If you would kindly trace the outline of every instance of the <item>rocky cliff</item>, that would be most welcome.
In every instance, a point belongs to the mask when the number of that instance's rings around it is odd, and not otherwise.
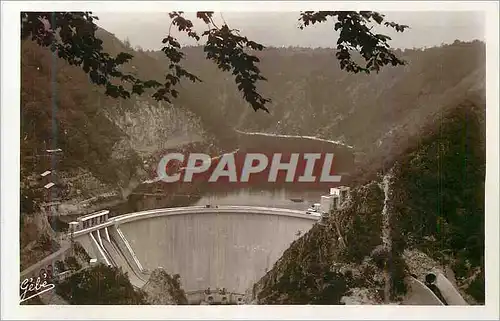
[[[33,242],[40,243],[45,237],[54,238],[54,232],[48,218],[53,215],[84,214],[123,202],[134,189],[150,176],[149,157],[163,148],[167,148],[207,138],[198,120],[187,111],[146,99],[115,100],[105,96],[102,89],[90,84],[84,72],[80,69],[52,56],[49,50],[39,47],[31,41],[24,41],[21,46],[21,135],[20,139],[21,157],[21,249]],[[116,51],[127,51],[122,43],[103,31],[101,35],[109,47]],[[35,261],[39,256],[27,255],[23,262],[24,268]],[[145,64],[150,58],[144,54],[135,58],[134,63]],[[45,150],[59,147],[63,151],[52,157]],[[57,184],[48,191],[43,186],[50,182]],[[55,239],[46,250],[58,248]],[[53,171],[47,176],[40,175],[47,170]],[[52,207],[43,207],[49,203],[57,204]],[[51,219],[51,223],[58,222]]]
[[[147,303],[153,305],[182,305],[187,304],[187,299],[185,293],[180,287],[179,275],[170,276],[166,271],[159,267],[152,272],[148,281],[141,289],[147,294]]]
[[[439,269],[456,281],[458,288],[470,303],[484,303],[484,242],[485,112],[485,102],[465,100],[432,123],[422,135],[418,145],[399,156],[397,161],[388,169],[379,171],[379,178],[352,189],[349,201],[342,209],[332,212],[324,222],[315,226],[309,232],[293,243],[273,267],[253,288],[253,302],[261,304],[334,304],[357,303],[374,304],[384,302],[404,303],[406,291],[405,276],[413,275],[419,276],[433,269]]]
[[[195,143],[198,152],[205,150],[227,150],[239,146],[235,128],[245,131],[314,136],[345,143],[354,147],[357,165],[359,191],[369,202],[358,200],[338,215],[339,223],[327,221],[326,226],[318,226],[297,242],[277,264],[285,279],[272,271],[259,284],[262,302],[294,302],[340,300],[337,292],[348,279],[345,289],[372,284],[369,289],[377,289],[385,270],[376,267],[376,262],[365,258],[382,243],[381,216],[383,193],[377,173],[384,176],[397,160],[402,168],[418,168],[414,171],[405,171],[407,179],[415,183],[411,189],[405,184],[394,188],[419,197],[405,197],[413,212],[404,212],[413,219],[401,227],[409,231],[404,240],[419,243],[442,235],[434,229],[455,229],[455,219],[468,220],[470,215],[483,216],[474,192],[484,190],[480,185],[473,188],[451,174],[443,177],[434,173],[460,173],[479,183],[481,173],[462,169],[463,162],[474,161],[477,169],[483,166],[481,152],[465,158],[453,158],[454,153],[435,154],[450,147],[445,143],[423,148],[423,137],[437,137],[430,134],[441,128],[440,121],[464,103],[473,106],[484,106],[485,44],[477,41],[433,48],[398,51],[398,55],[408,61],[408,65],[396,68],[387,68],[375,75],[349,75],[339,69],[332,51],[328,49],[269,48],[260,53],[262,73],[270,80],[259,85],[264,95],[273,99],[270,114],[253,112],[243,101],[231,77],[219,71],[205,60],[200,46],[184,48],[187,68],[205,81],[200,84],[183,83],[174,107],[153,101],[145,97],[119,101],[105,96],[102,90],[92,85],[81,70],[52,57],[51,53],[30,42],[23,42],[21,48],[21,193],[22,247],[52,232],[46,214],[41,213],[40,204],[55,200],[62,202],[59,212],[80,214],[124,200],[149,175],[161,150]],[[141,78],[162,80],[168,65],[160,52],[135,52],[106,31],[99,30],[107,51],[113,54],[123,51],[132,52],[135,57],[125,68],[138,74]],[[446,250],[453,249],[453,259],[461,263],[457,277],[467,278],[480,265],[481,258],[467,259],[473,254],[456,249],[480,246],[483,235],[479,231],[470,239],[463,230],[457,240],[449,230]],[[335,261],[352,264],[342,258],[345,251],[336,246],[341,236],[356,257],[358,267],[372,277],[346,276],[343,268],[331,267]],[[55,194],[44,192],[40,173],[53,167],[44,150],[54,147],[62,148],[63,153],[55,158],[56,172],[47,178],[56,182]],[[451,163],[433,162],[431,171],[421,164],[430,164],[429,155],[449,155]],[[449,181],[455,192],[464,197],[453,197],[451,193],[438,197],[443,180]],[[296,292],[305,286],[307,290],[296,299],[280,292],[287,287]],[[461,155],[472,147],[485,148],[473,139],[456,151]],[[460,128],[466,128],[469,135],[469,113],[465,113],[461,127],[455,128],[458,137],[463,137]],[[370,249],[359,248],[353,240],[359,235]],[[421,167],[400,159],[402,155],[414,155],[408,159],[418,160]],[[395,258],[401,258],[401,250],[393,239],[391,251],[399,251]],[[57,106],[56,127],[52,121],[53,106]],[[484,135],[484,127],[474,130],[480,140]],[[425,207],[429,196],[435,209]],[[366,235],[360,236],[356,229],[366,230]],[[417,188],[423,184],[431,184],[429,189]],[[323,250],[313,254],[312,245]],[[309,277],[306,285],[299,279]],[[55,67],[55,81],[51,76]],[[326,279],[318,281],[324,273]]]

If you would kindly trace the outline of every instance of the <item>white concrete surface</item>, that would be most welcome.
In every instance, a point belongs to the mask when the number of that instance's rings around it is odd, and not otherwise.
[[[212,213],[177,215],[158,217],[121,224],[120,228],[144,267],[150,271],[162,265],[169,274],[180,274],[183,290],[194,291],[209,288],[226,288],[229,292],[243,293],[264,275],[297,237],[297,231],[304,233],[312,227],[314,220],[291,216],[268,215],[249,213],[224,213]]]
[[[403,301],[403,305],[444,305],[434,293],[422,282],[413,277],[407,277],[405,280],[408,286],[407,295]]]
[[[151,271],[162,265],[169,274],[180,274],[184,291],[196,291],[208,288],[226,288],[229,292],[243,293],[268,271],[295,239],[309,230],[320,218],[295,210],[246,206],[224,206],[216,207],[192,206],[185,207],[160,209],[127,214],[112,218],[107,222],[75,233],[75,240],[88,238],[88,233],[109,227],[123,233],[127,244],[131,249],[140,267]],[[92,245],[103,255],[99,242],[91,236],[93,242],[81,242],[86,248]],[[127,262],[116,258],[112,259],[116,262]]]
[[[447,278],[441,273],[433,273],[436,275],[436,279],[434,283],[439,290],[442,296],[446,301],[447,305],[468,305],[464,298],[463,298],[459,292]]]

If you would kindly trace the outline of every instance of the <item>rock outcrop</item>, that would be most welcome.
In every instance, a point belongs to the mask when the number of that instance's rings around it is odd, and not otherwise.
[[[141,289],[147,294],[147,302],[152,305],[182,305],[187,304],[187,299],[185,293],[181,288],[179,275],[170,276],[163,268],[157,268],[152,272],[148,281]]]

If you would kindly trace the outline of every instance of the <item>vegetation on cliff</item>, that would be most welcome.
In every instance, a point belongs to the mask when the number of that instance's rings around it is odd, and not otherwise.
[[[185,294],[180,285],[180,275],[175,275],[171,276],[162,269],[157,269],[152,272],[147,283],[140,289],[135,288],[130,282],[126,272],[125,273],[119,268],[113,267],[109,267],[103,264],[99,264],[95,266],[86,268],[73,275],[56,285],[57,294],[66,300],[71,304],[82,305],[135,305],[142,304],[165,305],[180,305],[187,304],[187,299]],[[75,267],[76,261],[74,257],[69,257],[73,259],[65,262],[58,261],[57,268],[61,272],[68,270],[66,267],[76,271],[81,267]]]
[[[164,270],[159,267],[152,272],[147,283],[141,288],[147,295],[147,303],[154,305],[184,305],[188,303],[186,296],[181,287],[180,281],[180,277],[178,274],[171,276]]]
[[[371,183],[364,186],[352,189],[350,199],[345,207],[333,213],[320,224],[316,224],[311,230],[292,244],[275,264],[272,270],[265,275],[254,287],[254,298],[261,304],[341,304],[341,300],[351,288],[374,287],[377,296],[383,285],[380,280],[376,280],[376,266],[374,261],[366,258],[376,246],[381,243],[381,215],[383,204],[383,195],[377,183]]]
[[[354,146],[364,172],[372,172],[382,159],[389,159],[408,143],[408,137],[417,134],[424,123],[436,116],[441,107],[447,105],[451,97],[459,97],[470,91],[479,92],[484,88],[484,44],[479,42],[457,44],[424,50],[397,51],[408,62],[407,66],[384,69],[374,76],[343,74],[340,67],[332,63],[334,50],[326,49],[283,48],[267,48],[257,54],[261,62],[261,68],[269,80],[258,86],[264,94],[273,97],[269,114],[249,112],[232,81],[205,59],[201,47],[183,47],[186,68],[196,69],[199,76],[211,80],[195,85],[187,83],[178,90],[182,93],[174,103],[177,108],[191,112],[194,118],[199,118],[203,127],[216,136],[218,145],[228,145],[228,141],[236,139],[233,127],[251,131],[264,131],[285,134],[303,134],[344,141]],[[118,185],[125,187],[143,165],[140,152],[126,143],[134,140],[126,135],[137,135],[137,130],[127,134],[127,121],[115,121],[121,112],[127,120],[126,112],[154,105],[154,101],[139,102],[134,98],[126,100],[107,98],[102,90],[90,84],[84,72],[58,58],[53,66],[51,53],[29,41],[22,41],[21,154],[22,179],[38,174],[51,167],[49,158],[43,156],[44,150],[51,147],[55,137],[64,152],[56,166],[59,171],[74,171],[80,167],[110,189]],[[131,62],[123,67],[128,70],[136,70],[139,77],[160,78],[166,67],[167,61],[160,53],[133,52],[110,34],[98,29],[97,36],[103,39],[103,47],[112,53],[124,51],[135,54]],[[52,90],[51,67],[56,67],[57,134],[52,138]],[[22,189],[23,207],[27,210],[32,207],[27,199],[39,198]],[[331,87],[343,95],[331,95]],[[123,150],[120,157],[115,157],[117,148]],[[171,132],[159,133],[167,139]],[[145,144],[143,139],[131,145]],[[440,68],[429,68],[436,65]]]
[[[185,84],[177,101],[179,105],[199,109],[199,115],[209,114],[214,127],[228,123],[243,131],[312,136],[344,142],[354,147],[357,157],[359,173],[375,173],[383,163],[387,168],[400,153],[414,143],[414,137],[418,137],[426,124],[434,119],[439,119],[441,113],[447,108],[459,104],[465,95],[476,95],[483,99],[485,94],[485,44],[478,41],[465,43],[457,41],[453,44],[425,49],[404,49],[396,52],[409,64],[383,69],[379,73],[370,75],[344,73],[334,62],[334,53],[331,49],[289,48],[268,48],[257,54],[261,61],[260,67],[269,80],[259,85],[261,93],[274,99],[269,105],[270,114],[254,112],[245,107],[245,101],[240,98],[236,86],[222,73],[203,59],[203,53],[200,47],[183,48],[186,53],[186,68],[197,69],[199,77],[211,79],[199,84]]]
[[[56,286],[57,293],[71,304],[76,305],[130,305],[147,304],[146,299],[146,294],[141,290],[134,288],[130,282],[127,275],[120,268],[110,267],[103,264],[99,264],[73,275]]]
[[[264,304],[312,304],[324,302],[325,296],[327,304],[340,304],[343,296],[350,296],[355,289],[363,288],[378,294],[371,303],[381,300],[383,283],[381,279],[382,269],[387,266],[391,277],[391,300],[396,300],[405,294],[404,276],[410,274],[403,255],[404,249],[418,249],[434,258],[443,266],[450,266],[455,274],[460,290],[471,295],[476,302],[484,303],[484,182],[485,174],[484,101],[464,101],[434,123],[422,137],[417,147],[402,155],[392,169],[393,177],[390,192],[391,211],[390,230],[392,248],[390,253],[381,253],[382,219],[381,215],[384,197],[377,181],[353,188],[349,202],[342,209],[333,212],[323,224],[318,224],[298,240],[294,242],[272,269],[255,286],[254,295],[258,302]]]
[[[341,303],[343,296],[358,289],[369,289],[371,300],[381,300],[383,287],[382,270],[387,264],[393,271],[392,299],[404,294],[404,286],[400,286],[401,274],[406,268],[401,256],[403,248],[418,248],[453,268],[461,285],[480,302],[484,299],[484,134],[484,111],[471,106],[482,106],[481,100],[484,95],[485,43],[456,43],[435,48],[396,51],[396,55],[407,61],[409,65],[385,69],[375,75],[341,73],[342,69],[334,63],[336,51],[329,49],[267,48],[255,54],[268,81],[259,83],[258,91],[274,100],[267,104],[270,114],[254,113],[246,107],[235,83],[207,61],[201,47],[183,48],[186,68],[196,70],[199,77],[208,81],[194,85],[187,83],[179,89],[180,95],[174,102],[176,106],[193,113],[205,129],[216,136],[220,145],[225,145],[224,138],[235,136],[233,128],[287,134],[303,134],[344,141],[355,147],[360,159],[359,167],[370,174],[382,167],[388,169],[398,160],[391,195],[393,210],[391,230],[393,245],[389,254],[378,250],[381,243],[383,192],[375,181],[353,190],[352,203],[331,216],[323,226],[316,226],[289,249],[275,267],[256,287],[256,294],[263,303]],[[47,200],[36,177],[51,166],[50,159],[42,155],[51,146],[55,137],[64,154],[57,162],[58,171],[72,171],[79,168],[109,189],[127,184],[144,163],[138,152],[127,143],[131,140],[121,122],[112,120],[106,111],[123,114],[140,106],[151,105],[152,101],[112,99],[91,83],[84,71],[57,58],[54,64],[49,50],[23,40],[21,67],[21,200],[22,246],[27,257],[35,257],[29,244],[40,238],[42,246],[53,249],[45,240],[50,233],[37,214],[39,203]],[[115,55],[123,51],[135,55],[130,64],[122,66],[127,73],[136,70],[140,78],[162,80],[169,64],[163,52],[134,52],[107,32],[97,30],[106,50]],[[456,108],[469,93],[480,96],[464,108]],[[56,128],[52,128],[52,96],[57,104]],[[421,139],[421,133],[429,123],[434,128]],[[55,88],[51,78],[52,68],[56,68]],[[117,147],[121,149],[119,158],[115,157]],[[458,110],[453,116],[447,110]]]
[[[394,187],[399,202],[396,209],[398,233],[406,247],[415,247],[428,254],[442,264],[450,266],[454,272],[458,285],[480,303],[484,303],[484,208],[486,164],[485,147],[485,103],[480,101],[465,101],[442,119],[429,136],[422,139],[417,150],[409,154],[402,162]]]
[[[51,168],[51,159],[44,150],[52,148],[53,143],[57,141],[57,147],[63,150],[62,157],[58,156],[57,169],[63,171],[80,167],[86,169],[95,175],[104,183],[114,183],[119,180],[116,168],[128,168],[122,164],[114,163],[111,155],[114,146],[125,134],[106,116],[104,106],[113,106],[118,104],[110,99],[106,100],[89,82],[84,73],[57,58],[53,64],[50,51],[42,50],[33,43],[26,41],[22,43],[21,92],[21,152],[22,168],[29,174],[33,172],[40,173]],[[53,103],[56,107],[56,126],[52,126],[51,119]],[[133,165],[138,163],[136,155],[130,153],[128,161]],[[55,84],[51,79],[52,68],[56,68],[56,75]]]

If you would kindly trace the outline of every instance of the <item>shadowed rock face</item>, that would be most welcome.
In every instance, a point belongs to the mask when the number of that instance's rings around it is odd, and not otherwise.
[[[209,288],[226,288],[228,292],[243,293],[270,269],[283,252],[299,235],[298,231],[305,232],[311,228],[315,221],[308,218],[281,216],[275,214],[271,215],[236,213],[226,213],[220,214],[206,213],[204,214],[193,214],[166,216],[141,220],[120,225],[122,231],[145,269],[152,270],[162,266],[168,274],[179,274],[181,278],[181,287],[185,292],[203,290]]]

